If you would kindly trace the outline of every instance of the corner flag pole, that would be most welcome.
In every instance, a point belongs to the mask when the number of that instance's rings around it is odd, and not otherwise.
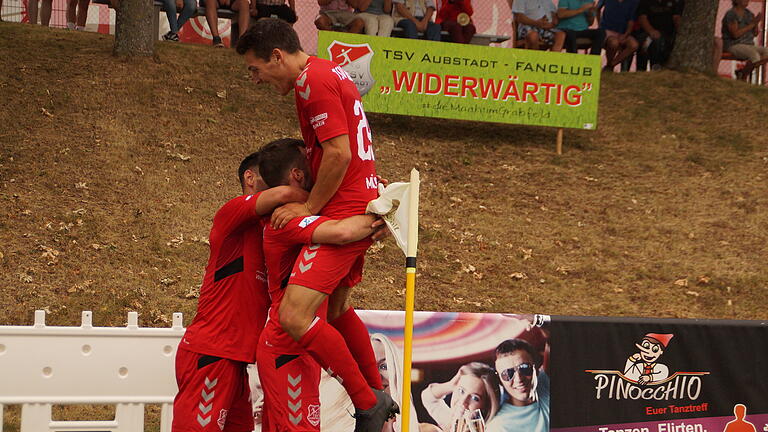
[[[411,374],[413,327],[413,317],[415,305],[415,293],[416,261],[418,241],[418,215],[420,179],[418,171],[414,168],[411,172],[410,177],[408,226],[406,260],[406,282],[405,305],[403,384],[402,390],[401,413],[402,422],[401,427],[401,432],[408,432],[410,424],[411,384]]]

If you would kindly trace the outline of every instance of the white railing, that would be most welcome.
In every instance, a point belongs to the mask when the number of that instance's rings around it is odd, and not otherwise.
[[[3,405],[21,405],[21,432],[64,432],[69,431],[144,432],[144,404],[162,404],[160,432],[169,432],[171,428],[173,399],[177,391],[174,370],[174,361],[177,345],[184,332],[181,313],[173,313],[172,328],[143,328],[138,326],[138,313],[129,311],[126,327],[92,327],[92,312],[83,311],[81,327],[45,326],[45,312],[37,310],[33,326],[0,326],[0,432],[3,428]],[[52,405],[68,405],[72,404],[107,404],[116,406],[114,421],[52,421]]]

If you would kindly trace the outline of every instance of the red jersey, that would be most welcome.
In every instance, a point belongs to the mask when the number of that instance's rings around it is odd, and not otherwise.
[[[192,352],[251,363],[255,362],[257,342],[266,320],[269,302],[263,251],[262,247],[263,231],[262,218],[255,212],[255,204],[259,194],[236,197],[225,204],[215,214],[209,238],[210,253],[198,302],[197,313],[182,339],[181,346]]]
[[[312,174],[315,181],[323,153],[321,143],[342,135],[348,135],[352,157],[342,182],[337,191],[319,213],[334,219],[339,219],[354,215],[364,214],[368,202],[378,197],[374,154],[371,133],[358,91],[350,76],[336,63],[315,57],[310,57],[305,68],[296,80],[295,87],[295,98],[300,125]]]
[[[444,21],[457,21],[457,18],[460,13],[465,13],[471,17],[473,14],[473,9],[471,4],[471,0],[465,0],[453,1],[443,0],[435,21],[438,25]]]
[[[328,220],[328,218],[317,216],[310,216],[302,218],[293,218],[283,229],[277,230],[268,225],[264,230],[264,246],[271,307],[269,311],[269,318],[262,336],[268,345],[283,354],[299,353],[304,351],[281,327],[279,323],[278,309],[295,262],[304,245],[311,244],[314,231],[319,225]],[[327,300],[317,310],[317,315],[324,319],[327,311]]]

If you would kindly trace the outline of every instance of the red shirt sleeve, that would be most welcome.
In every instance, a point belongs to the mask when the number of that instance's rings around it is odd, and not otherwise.
[[[342,135],[349,135],[347,116],[342,103],[341,90],[338,76],[330,70],[317,69],[308,71],[306,86],[303,93],[306,97],[302,104],[303,112],[314,131],[319,143],[321,143]],[[299,97],[304,98],[301,92]]]
[[[279,230],[275,230],[269,225],[265,230],[265,239],[268,235],[271,240],[283,243],[287,245],[306,244],[312,244],[312,237],[315,230],[324,222],[330,219],[323,216],[308,216],[306,217],[297,217],[291,220],[286,226]]]

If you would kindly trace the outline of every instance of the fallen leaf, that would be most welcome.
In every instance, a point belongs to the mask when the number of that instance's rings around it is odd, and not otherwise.
[[[221,90],[223,91],[219,91],[216,93],[217,97],[224,99],[227,97],[227,93],[226,90]]]
[[[710,283],[711,279],[710,277],[706,276],[700,276],[697,283],[700,285],[705,285]]]
[[[522,254],[523,261],[524,260],[528,260],[528,259],[532,258],[532,249],[527,249],[520,247],[519,250]]]
[[[41,113],[48,117],[54,117],[54,115],[49,111],[45,108],[41,108]]]
[[[614,293],[620,293],[624,292],[624,290],[620,288],[615,288],[613,289]]]
[[[527,279],[528,277],[525,273],[519,272],[514,272],[509,275],[509,277],[516,280],[520,280]]]
[[[685,292],[687,293],[685,294],[690,295],[696,297],[700,296],[700,293],[695,291],[689,291],[691,290]]]
[[[678,286],[686,287],[688,286],[688,282],[687,278],[683,278],[685,279],[679,279],[674,282],[674,284]]]

